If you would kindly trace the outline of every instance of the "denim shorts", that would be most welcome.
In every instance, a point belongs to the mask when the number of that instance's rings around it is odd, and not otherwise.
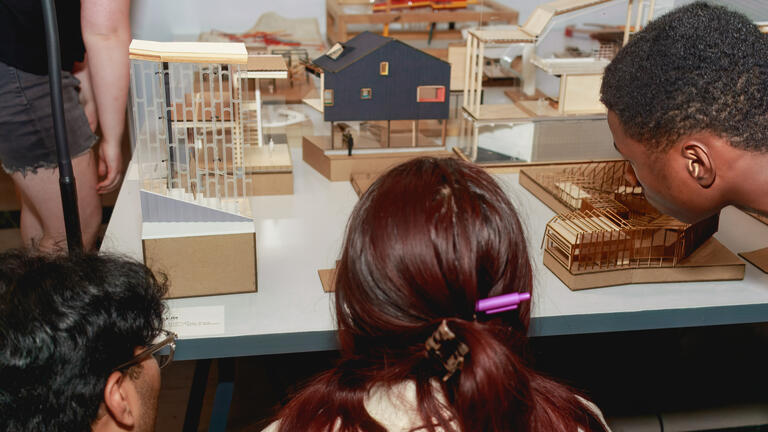
[[[48,76],[31,74],[0,62],[0,158],[4,170],[9,173],[19,172],[23,174],[34,173],[41,168],[56,168],[58,160],[54,133]],[[98,138],[91,130],[87,118],[78,98],[79,81],[71,73],[62,71],[62,89],[68,145],[70,154],[73,158],[87,152],[96,142]]]

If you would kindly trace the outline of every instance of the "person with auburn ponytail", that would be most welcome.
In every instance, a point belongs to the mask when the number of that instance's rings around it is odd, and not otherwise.
[[[599,409],[569,388],[535,372],[526,365],[524,353],[527,344],[532,274],[523,231],[514,209],[504,192],[486,172],[471,164],[453,159],[419,158],[398,166],[379,178],[363,196],[351,215],[337,273],[335,301],[341,357],[336,367],[316,377],[278,413],[278,419],[267,428],[266,432],[348,432],[425,431],[430,432],[607,431]],[[502,301],[512,299],[506,306],[479,307],[477,303]]]

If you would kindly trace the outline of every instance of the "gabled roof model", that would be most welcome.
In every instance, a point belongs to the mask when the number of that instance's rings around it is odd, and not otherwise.
[[[338,43],[323,55],[313,60],[314,65],[318,66],[326,72],[335,73],[340,71],[378,49],[389,43],[399,43],[409,47],[427,56],[433,57],[443,62],[443,60],[415,48],[396,39],[388,37],[385,37],[366,31],[343,43]],[[339,46],[343,49],[339,55],[337,51]]]

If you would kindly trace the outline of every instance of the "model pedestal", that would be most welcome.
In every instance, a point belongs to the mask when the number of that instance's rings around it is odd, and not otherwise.
[[[250,189],[246,187],[245,195],[250,196],[293,194],[293,173],[291,156],[288,144],[277,144],[272,146],[266,145],[259,147],[246,147],[245,155],[246,169],[246,175],[250,182]]]
[[[165,274],[170,282],[167,297],[172,298],[215,295],[257,291],[255,232],[249,232],[203,235],[191,235],[172,237],[146,238],[142,240],[145,264],[157,274]]]
[[[212,161],[216,160],[211,151],[207,158],[201,156],[198,162],[201,178],[207,190],[213,190],[218,182],[219,190],[224,191],[226,188],[226,196],[252,196],[293,194],[293,176],[292,161],[288,144],[275,144],[277,145],[249,146],[243,146],[243,160],[245,168],[245,181],[235,179],[232,167],[232,155],[228,154],[226,167]],[[228,176],[205,175],[206,172],[224,171],[228,172]]]
[[[641,283],[658,283],[728,280],[740,280],[744,278],[745,265],[736,255],[724,246],[716,238],[711,238],[689,256],[673,267],[656,267],[621,269],[607,270],[591,273],[573,274],[547,251],[544,251],[543,260],[545,266],[550,269],[571,291],[617,285]]]
[[[423,148],[415,147],[378,149],[374,150],[368,149],[353,150],[353,154],[349,156],[344,149],[330,150],[330,137],[307,136],[303,137],[302,146],[303,160],[328,179],[332,181],[349,181],[354,174],[364,174],[384,172],[390,168],[411,159],[425,156],[438,157],[453,157],[453,153],[442,148]]]

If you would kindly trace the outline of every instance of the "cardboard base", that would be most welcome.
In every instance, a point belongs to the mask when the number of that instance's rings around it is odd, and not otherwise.
[[[278,195],[293,194],[293,172],[278,172],[276,173],[267,173],[245,174],[250,179],[250,183],[246,188],[246,196]]]
[[[336,268],[331,269],[326,269],[318,270],[318,274],[320,278],[323,291],[326,292],[335,292],[335,286]]]
[[[742,280],[745,272],[745,264],[733,253],[714,238],[710,238],[703,245],[687,258],[674,267],[654,267],[610,270],[574,275],[548,252],[544,251],[543,262],[561,281],[573,291],[578,290],[636,283],[656,283],[731,280]]]
[[[753,251],[739,253],[740,256],[759,269],[765,273],[768,273],[768,248],[764,248]]]
[[[383,172],[394,166],[411,159],[424,156],[441,157],[454,157],[453,153],[448,150],[395,152],[384,149],[380,152],[356,154],[349,156],[345,154],[326,154],[324,149],[329,147],[330,137],[305,136],[302,140],[302,150],[303,160],[324,176],[332,181],[349,181],[354,174],[362,174]]]
[[[257,291],[255,232],[246,233],[148,239],[142,241],[145,264],[157,275],[164,274],[169,279],[169,290],[166,298],[176,298],[250,292]]]

